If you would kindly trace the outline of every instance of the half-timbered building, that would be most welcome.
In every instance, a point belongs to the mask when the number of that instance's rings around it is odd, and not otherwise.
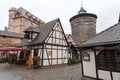
[[[69,44],[71,44],[76,45],[76,44],[71,34],[66,34],[66,37]]]
[[[92,80],[120,80],[120,20],[119,23],[118,23],[102,32],[98,34],[93,38],[79,45],[79,49],[81,53],[82,61],[82,71],[84,79],[85,80],[89,80],[87,79]]]
[[[18,46],[26,47],[32,51],[32,57],[37,56],[41,57],[40,58],[40,65],[43,66],[49,66],[53,65],[64,64],[68,62],[68,43],[62,27],[61,23],[59,19],[56,19],[54,20],[44,24],[39,27],[31,27],[27,28],[24,32],[25,34],[25,38]]]

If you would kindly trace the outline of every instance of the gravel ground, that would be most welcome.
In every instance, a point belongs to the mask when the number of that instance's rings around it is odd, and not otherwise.
[[[70,66],[66,65],[49,67],[45,67],[40,69],[29,69],[25,66],[19,66],[15,65],[11,66],[8,64],[0,64],[0,80],[81,80],[81,75],[82,77],[81,70],[81,64],[72,65]]]

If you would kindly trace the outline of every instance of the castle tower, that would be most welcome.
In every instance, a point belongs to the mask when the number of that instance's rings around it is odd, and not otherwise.
[[[96,22],[97,16],[96,15],[91,13],[87,13],[87,12],[82,6],[81,8],[77,15],[73,16],[70,20],[71,27],[72,33],[73,38],[77,44],[78,45],[83,42],[91,38],[96,35]]]
[[[23,31],[27,28],[31,26],[34,27],[40,26],[44,24],[44,21],[43,21],[37,17],[35,16],[34,15],[23,8],[21,7],[17,9],[13,7],[9,10],[9,16],[8,27],[5,28],[5,30],[11,32],[22,33],[23,35]]]
[[[16,8],[12,7],[13,8],[9,9],[9,19],[11,19],[15,18],[15,16],[18,11]]]
[[[18,13],[18,10],[15,8],[13,7],[9,9],[9,14],[8,18],[9,16],[8,25],[8,30],[10,30],[12,32],[11,30],[15,27],[13,27],[14,22],[13,24],[14,18],[15,18],[17,13]],[[7,28],[7,27],[6,26],[6,28]]]

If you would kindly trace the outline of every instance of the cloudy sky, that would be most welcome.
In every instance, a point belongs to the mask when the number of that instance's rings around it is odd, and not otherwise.
[[[8,26],[8,12],[11,7],[15,7],[17,8],[22,7],[29,11],[30,12],[44,21],[47,22],[57,18],[60,18],[62,25],[66,33],[71,33],[71,29],[69,19],[73,16],[77,14],[80,9],[81,5],[81,0],[0,0],[0,30],[3,30],[5,26]],[[118,22],[120,10],[120,0],[83,0],[83,6],[85,10],[89,13],[93,13],[97,15],[98,16],[97,21],[97,33],[98,33],[115,24]]]

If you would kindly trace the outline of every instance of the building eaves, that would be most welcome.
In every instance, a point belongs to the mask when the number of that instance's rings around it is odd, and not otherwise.
[[[10,32],[4,31],[0,31],[0,36],[9,37],[20,38],[24,38],[24,35],[19,33]]]

